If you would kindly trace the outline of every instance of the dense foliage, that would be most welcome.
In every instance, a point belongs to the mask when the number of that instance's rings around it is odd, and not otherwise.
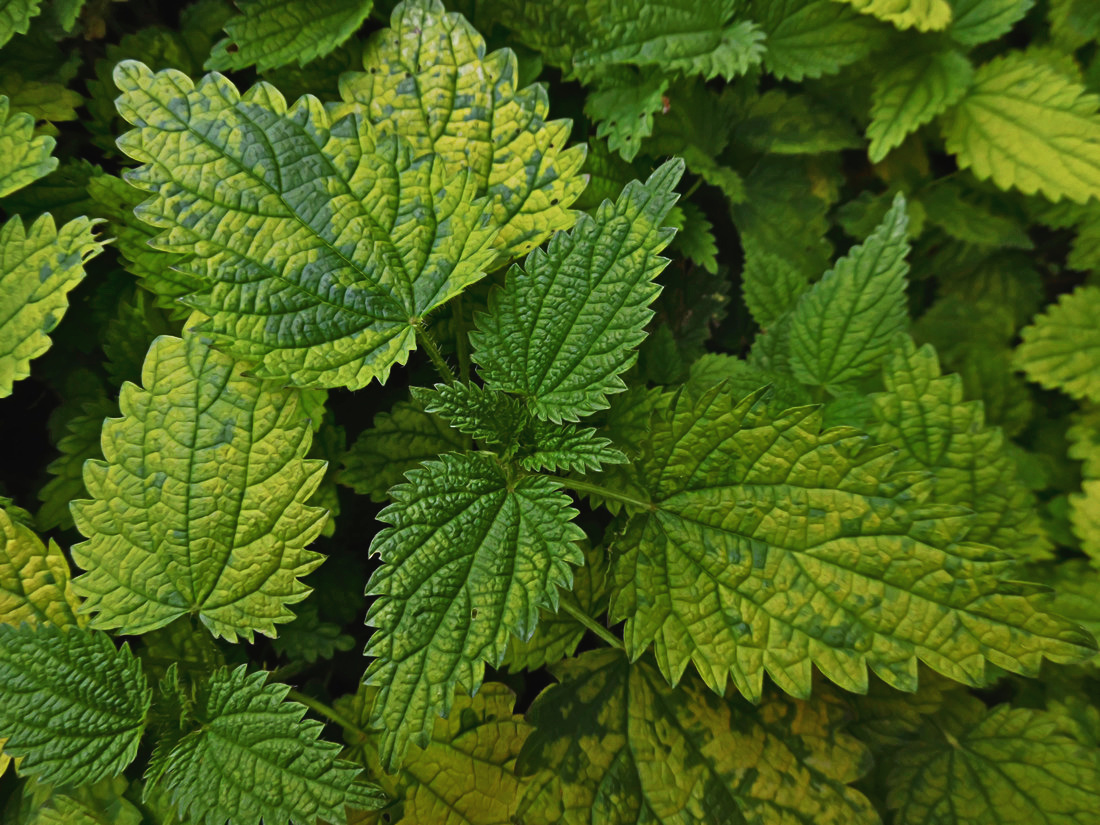
[[[0,0],[0,537],[0,824],[377,823],[416,825],[667,824],[1091,825],[1100,815],[1100,236],[1100,6],[1093,0],[300,0],[196,1]]]

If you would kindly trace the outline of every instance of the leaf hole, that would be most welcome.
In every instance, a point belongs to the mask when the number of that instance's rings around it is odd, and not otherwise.
[[[476,619],[478,615],[478,609],[474,607],[471,611],[471,619]]]
[[[227,53],[235,53],[239,51],[239,45],[235,43],[230,43],[226,48]]]

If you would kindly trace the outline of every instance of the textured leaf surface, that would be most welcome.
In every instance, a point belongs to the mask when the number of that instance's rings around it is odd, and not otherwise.
[[[477,315],[477,330],[469,334],[480,373],[488,386],[521,395],[537,416],[555,421],[573,420],[606,407],[608,395],[626,389],[619,375],[633,363],[652,311],[648,308],[660,289],[653,281],[668,262],[657,254],[667,246],[674,232],[661,226],[678,195],[673,191],[684,169],[682,161],[672,160],[659,167],[644,184],[634,181],[626,186],[616,203],[604,202],[593,217],[581,216],[572,232],[556,234],[546,249],[529,254],[523,266],[510,269],[505,286],[492,292],[488,312]]]
[[[962,44],[970,46],[996,39],[1009,31],[1030,9],[1034,4],[1034,0],[949,0],[953,13],[953,19],[948,32],[951,37]]]
[[[490,201],[475,197],[478,181],[468,170],[452,174],[434,154],[417,156],[391,135],[379,137],[358,110],[332,124],[318,100],[306,96],[290,107],[273,86],[261,83],[242,95],[222,75],[210,74],[197,85],[174,69],[153,74],[145,65],[126,60],[115,69],[120,114],[137,127],[119,139],[120,149],[146,165],[128,174],[128,181],[156,196],[141,206],[138,217],[164,230],[154,242],[160,250],[197,253],[178,267],[209,284],[187,302],[210,317],[201,327],[243,359],[260,363],[252,371],[260,377],[286,379],[300,386],[361,388],[375,378],[383,382],[394,364],[405,362],[414,345],[415,326],[422,316],[480,278],[493,257]]]
[[[798,299],[810,286],[808,278],[798,267],[781,256],[773,254],[754,242],[746,242],[744,246],[745,258],[742,273],[742,287],[744,300],[754,319],[763,329],[772,324],[794,307]]]
[[[1029,378],[1047,388],[1061,390],[1074,397],[1100,402],[1100,327],[1096,322],[1100,314],[1100,287],[1086,286],[1065,295],[1022,332],[1022,341],[1016,351],[1016,364],[1026,372]]]
[[[597,124],[596,137],[607,140],[608,149],[619,153],[627,161],[632,161],[641,148],[643,140],[652,134],[655,115],[663,110],[670,80],[658,72],[644,72],[629,68],[606,71],[601,78],[598,87],[589,93],[585,103],[585,111]]]
[[[67,295],[85,276],[83,264],[102,250],[102,244],[92,235],[93,221],[80,217],[57,229],[51,214],[44,214],[27,228],[17,215],[0,226],[0,291],[5,297],[0,309],[0,398],[11,394],[14,382],[29,377],[29,361],[42,355],[52,345],[48,335],[56,326],[68,307]]]
[[[94,625],[130,634],[147,632],[193,613],[217,636],[252,639],[254,631],[275,636],[275,624],[294,618],[287,605],[303,600],[310,590],[298,580],[321,562],[321,555],[305,549],[323,527],[326,512],[305,504],[323,476],[324,462],[304,459],[312,437],[298,391],[277,388],[240,376],[240,366],[193,335],[185,340],[163,336],[152,344],[143,369],[143,387],[125,384],[120,397],[121,417],[104,423],[102,444],[106,461],[86,463],[84,481],[93,500],[73,502],[72,508],[77,527],[90,540],[73,547],[73,558],[86,572],[73,583],[95,615]]]
[[[846,2],[862,13],[871,15],[894,25],[899,29],[916,28],[920,31],[941,30],[947,27],[952,18],[952,9],[948,0],[837,0],[837,2]]]
[[[904,197],[899,194],[882,222],[863,245],[856,246],[800,298],[792,313],[790,331],[790,355],[792,372],[802,383],[828,387],[836,386],[871,373],[888,351],[893,336],[905,327],[907,320],[905,293],[909,246],[907,235],[908,222]]]
[[[1087,750],[1065,733],[1065,722],[1052,713],[1000,705],[987,711],[978,699],[959,697],[923,727],[918,738],[897,754],[889,778],[889,806],[895,809],[898,825],[927,825],[946,821],[972,823],[976,825],[1083,825],[1093,819],[1100,805],[1100,756],[1095,749]]]
[[[878,440],[895,445],[899,451],[897,468],[930,471],[934,478],[933,501],[964,506],[975,512],[966,538],[1022,557],[1037,558],[1049,555],[1050,545],[1042,533],[1035,496],[1017,477],[1016,465],[999,430],[985,426],[982,404],[963,400],[963,382],[955,375],[942,376],[934,348],[927,345],[918,350],[908,338],[901,338],[883,368],[887,392],[874,396],[874,415],[880,425],[874,434]]]
[[[979,179],[990,179],[1002,189],[1015,188],[1027,194],[1041,193],[1054,201],[1065,197],[1081,203],[1100,194],[1100,99],[1049,66],[1020,53],[1011,53],[982,65],[977,71],[969,90],[943,124],[947,150],[955,154],[961,168],[969,168]]]
[[[481,683],[486,661],[498,666],[505,654],[510,633],[527,639],[535,629],[539,608],[557,609],[557,586],[568,588],[572,581],[571,565],[583,564],[583,555],[575,543],[585,535],[572,521],[575,511],[558,485],[540,476],[514,477],[489,453],[448,454],[407,474],[409,481],[390,491],[395,503],[378,516],[390,525],[375,536],[370,552],[383,561],[368,583],[367,594],[374,597],[366,622],[376,629],[365,652],[374,658],[365,681],[380,688],[371,719],[385,726],[379,746],[382,762],[390,771],[401,763],[410,740],[426,746],[435,716],[448,714],[456,685],[474,692]]]
[[[668,396],[652,418],[642,457],[635,464],[638,482],[652,503],[636,511],[617,547],[611,620],[625,619],[626,649],[636,658],[653,642],[661,671],[674,682],[693,661],[708,685],[721,693],[730,676],[741,694],[758,699],[765,670],[786,692],[805,697],[811,688],[811,663],[841,687],[859,692],[867,687],[867,665],[893,687],[915,690],[918,658],[941,673],[968,684],[983,684],[986,659],[1013,672],[1035,673],[1044,655],[1059,662],[1089,657],[1096,642],[1075,626],[1043,611],[1037,588],[1003,581],[1013,566],[991,548],[963,542],[969,523],[962,510],[928,502],[932,481],[894,470],[893,450],[870,445],[866,436],[851,428],[819,429],[819,413],[810,407],[770,413],[753,395],[740,402],[714,389],[695,402],[683,394]]]
[[[0,508],[0,621],[10,625],[46,623],[62,626],[82,624],[84,620],[75,614],[80,604],[72,591],[68,563],[59,547],[51,539],[47,546],[27,527],[14,519],[6,510]]]
[[[83,480],[83,465],[87,459],[101,459],[100,433],[104,419],[118,414],[117,403],[102,397],[84,403],[79,413],[66,423],[67,434],[57,442],[57,449],[62,453],[47,466],[47,471],[52,477],[39,491],[38,496],[42,504],[36,516],[36,524],[40,530],[49,530],[58,527],[68,528],[74,525],[68,503],[72,500],[87,496]]]
[[[527,715],[535,727],[520,756],[520,773],[534,773],[516,821],[522,825],[586,825],[591,822],[687,825],[704,822],[768,825],[783,822],[872,824],[879,821],[866,797],[845,785],[858,779],[869,768],[869,755],[857,741],[840,731],[844,707],[822,696],[806,703],[771,695],[758,709],[741,700],[726,701],[708,692],[697,679],[689,678],[673,689],[646,659],[632,664],[618,651],[599,650],[559,664],[552,670],[562,682],[544,691]]]
[[[59,161],[51,155],[55,142],[54,138],[46,135],[34,136],[34,118],[28,113],[10,111],[10,100],[5,96],[0,94],[0,198],[46,175],[57,167]]]
[[[346,822],[345,805],[367,806],[371,787],[355,782],[361,768],[338,759],[339,745],[318,739],[324,725],[304,717],[306,706],[284,699],[290,687],[276,683],[266,684],[267,672],[248,674],[243,666],[232,671],[218,670],[201,686],[195,700],[194,715],[203,725],[182,738],[168,753],[154,757],[147,775],[146,798],[154,784],[164,788],[183,820],[203,825],[220,825],[228,820],[241,825],[282,822],[309,823],[321,818],[334,822]]]
[[[139,664],[126,646],[117,650],[108,636],[75,628],[63,629],[48,623],[35,626],[0,624],[0,731],[8,737],[3,750],[12,757],[23,757],[19,772],[50,783],[80,785],[118,774],[134,759],[152,697]]]
[[[880,162],[889,151],[900,145],[907,135],[929,122],[963,97],[975,72],[966,56],[954,51],[934,51],[920,54],[877,76],[872,100],[871,121],[867,129],[867,136],[870,141],[869,156],[872,162]]]
[[[0,47],[5,44],[16,34],[25,34],[29,29],[31,19],[39,13],[41,0],[0,0]]]
[[[445,452],[465,450],[471,446],[469,439],[451,427],[441,417],[424,412],[420,406],[409,402],[397,402],[391,411],[376,414],[372,427],[364,431],[344,456],[343,465],[337,478],[339,483],[352,488],[357,494],[369,496],[375,502],[387,501],[389,489],[404,479],[405,472]]]
[[[541,85],[519,89],[517,57],[506,48],[486,54],[485,39],[459,14],[446,13],[440,0],[400,3],[394,11],[390,29],[376,33],[363,55],[364,72],[347,74],[340,79],[343,99],[364,104],[368,118],[383,133],[397,133],[411,143],[414,156],[430,151],[438,155],[451,176],[469,169],[479,194],[490,194],[492,221],[501,228],[495,244],[507,257],[528,252],[556,231],[570,228],[576,219],[568,207],[578,198],[586,182],[579,172],[584,159],[584,147],[566,148],[571,123],[566,120],[547,121],[548,99]]]
[[[764,67],[778,78],[799,81],[837,72],[843,67],[861,60],[881,41],[884,27],[869,17],[855,13],[850,7],[832,0],[753,0],[750,14],[760,25],[765,33]]]
[[[292,63],[303,65],[332,51],[355,33],[371,11],[373,0],[235,0],[240,12],[225,23],[226,38],[215,45],[203,68],[221,71],[242,69],[254,64],[260,72]]]

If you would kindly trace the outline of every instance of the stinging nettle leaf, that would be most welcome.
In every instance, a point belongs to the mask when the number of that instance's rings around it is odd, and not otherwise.
[[[51,215],[47,212],[25,228],[20,216],[14,216],[0,227],[0,291],[4,296],[4,306],[0,319],[0,399],[11,394],[14,382],[30,376],[30,362],[48,350],[52,343],[48,335],[57,325],[68,307],[67,295],[84,277],[84,263],[102,251],[103,244],[91,234],[96,222],[84,217],[78,218],[57,228]]]
[[[0,5],[0,48],[4,45],[16,34],[26,34],[29,29],[31,19],[40,13],[41,0],[4,0]]]
[[[108,635],[48,624],[14,626],[0,623],[0,736],[8,737],[3,750],[12,757],[24,757],[19,771],[48,783],[81,785],[119,774],[135,757],[152,697],[139,663],[126,645],[116,650]]]
[[[1067,663],[1091,656],[1096,642],[1080,628],[1044,611],[1040,588],[1010,581],[1013,563],[992,548],[964,542],[969,522],[964,510],[929,502],[933,480],[910,472],[896,472],[894,450],[870,444],[863,432],[843,427],[820,431],[820,412],[808,406],[775,413],[761,403],[759,392],[739,402],[718,387],[694,401],[686,393],[669,395],[652,416],[642,457],[633,465],[638,484],[651,503],[636,510],[617,546],[611,621],[626,619],[624,640],[633,659],[653,644],[660,670],[674,683],[692,661],[710,687],[721,694],[730,677],[743,696],[759,699],[765,671],[786,692],[802,697],[810,694],[812,665],[843,688],[861,693],[867,686],[867,666],[895,688],[915,690],[918,659],[954,680],[973,685],[984,684],[986,660],[1013,672],[1035,674],[1043,657]]]
[[[241,12],[224,23],[227,37],[215,44],[203,68],[216,71],[237,70],[255,65],[260,72],[295,62],[301,66],[332,51],[354,34],[368,16],[373,6],[373,0],[235,0]]]
[[[86,463],[83,480],[93,500],[74,501],[71,508],[78,530],[90,540],[72,547],[74,561],[87,572],[74,581],[75,590],[86,599],[86,609],[94,613],[93,626],[130,634],[149,632],[185,615],[196,615],[215,636],[252,639],[254,631],[273,636],[276,624],[294,619],[288,606],[305,598],[310,589],[298,580],[322,562],[321,554],[304,549],[322,530],[327,512],[306,503],[323,476],[325,463],[305,458],[312,438],[299,393],[240,376],[240,365],[194,336],[184,340],[163,335],[151,345],[143,370],[143,388],[127,383],[119,396],[122,417],[105,421],[101,440],[106,460]]]
[[[948,0],[835,0],[847,3],[860,12],[893,24],[901,30],[914,27],[920,31],[941,30],[948,26],[952,18],[952,8]]]
[[[1040,192],[1055,202],[1065,197],[1081,204],[1100,193],[1100,98],[1055,69],[1018,51],[991,60],[978,69],[968,92],[944,119],[943,131],[948,151],[954,153],[961,168],[969,168],[979,179],[991,179],[1001,189],[1015,188],[1028,195]]]
[[[1100,402],[1100,327],[1096,324],[1100,313],[1100,287],[1084,286],[1063,296],[1021,333],[1022,341],[1016,351],[1015,360],[1018,367],[1024,370],[1028,378],[1050,389],[1059,389],[1075,398]]]
[[[952,7],[953,19],[947,33],[959,43],[970,46],[996,39],[1007,33],[1034,6],[1034,0],[949,0]]]
[[[529,254],[522,267],[512,266],[504,286],[491,293],[488,312],[476,316],[477,329],[471,333],[472,357],[488,387],[521,395],[535,415],[552,421],[573,420],[607,407],[607,395],[626,389],[620,376],[637,358],[636,346],[645,338],[644,328],[654,313],[649,307],[661,288],[653,281],[668,262],[658,254],[668,245],[675,231],[661,226],[678,197],[674,190],[685,167],[681,160],[671,160],[659,167],[644,184],[634,181],[626,186],[616,203],[605,201],[593,217],[583,214],[572,231],[556,235],[545,249]]]
[[[145,165],[127,174],[127,181],[155,196],[138,208],[139,218],[163,230],[152,243],[164,251],[195,254],[176,266],[208,285],[185,301],[209,317],[198,327],[243,360],[258,363],[251,371],[260,378],[279,378],[299,386],[361,388],[376,378],[383,383],[393,365],[405,362],[414,347],[415,329],[424,315],[481,278],[495,256],[491,201],[477,196],[479,181],[471,170],[453,173],[439,155],[414,155],[411,147],[394,136],[378,135],[359,106],[339,106],[346,113],[333,123],[320,102],[308,95],[289,107],[276,88],[261,82],[242,95],[224,76],[210,73],[197,84],[173,69],[155,73],[139,62],[123,61],[115,69],[119,112],[136,127],[117,141],[124,152]]]
[[[759,22],[765,34],[764,67],[778,78],[796,81],[835,73],[845,66],[863,59],[885,39],[883,35],[889,28],[835,0],[754,0],[751,6],[751,17]]]
[[[790,330],[790,361],[793,375],[805,384],[833,388],[873,372],[889,350],[893,336],[907,324],[907,308],[905,296],[906,277],[909,268],[906,258],[910,248],[907,233],[908,223],[905,198],[899,192],[882,222],[863,244],[855,247],[845,256],[808,291],[802,294],[791,315]]]
[[[17,521],[4,509],[0,507],[0,621],[10,625],[47,623],[59,626],[81,625],[84,617],[77,617],[79,602],[72,590],[68,563],[61,550],[52,539],[46,545],[26,526]]]
[[[0,93],[0,198],[5,196],[48,174],[58,166],[58,160],[51,155],[56,142],[54,138],[48,135],[34,136],[34,117],[25,112],[11,111],[9,98]]]
[[[346,822],[345,806],[367,809],[379,808],[386,801],[373,787],[355,781],[362,770],[355,764],[338,759],[339,745],[319,739],[323,724],[303,717],[307,706],[285,699],[289,686],[276,683],[266,684],[267,672],[248,673],[243,665],[235,670],[218,669],[197,691],[193,714],[203,725],[184,736],[169,749],[158,750],[149,764],[144,795],[147,801],[155,787],[163,788],[183,819],[201,825],[221,825],[228,820],[238,825],[315,822],[319,818],[334,822]]]
[[[372,723],[382,725],[378,752],[387,771],[399,767],[411,741],[426,747],[436,715],[448,715],[457,685],[472,693],[481,683],[486,662],[500,666],[511,634],[527,639],[534,632],[540,608],[558,609],[558,587],[569,588],[573,579],[570,565],[582,565],[584,557],[576,543],[585,535],[571,520],[576,513],[559,484],[540,476],[516,475],[489,453],[450,453],[407,473],[408,481],[390,491],[394,502],[378,516],[389,525],[374,537],[370,552],[383,560],[368,584],[367,595],[375,597],[367,616],[367,624],[376,628],[364,652],[373,658],[364,681],[379,688],[371,716]]]
[[[490,195],[492,222],[501,228],[494,245],[507,257],[528,252],[556,231],[571,228],[576,217],[569,207],[583,191],[586,179],[579,173],[586,153],[583,146],[566,147],[572,123],[567,120],[547,120],[549,106],[545,89],[539,84],[520,89],[516,56],[509,48],[487,53],[484,39],[460,14],[446,13],[440,0],[399,3],[392,14],[391,28],[375,33],[362,56],[365,71],[341,75],[340,87],[343,100],[362,104],[368,118],[380,133],[399,135],[412,145],[414,157],[429,151],[438,155],[451,176],[468,169],[477,185],[477,195]]]
[[[672,688],[647,659],[631,664],[621,652],[598,649],[550,668],[561,681],[538,696],[527,717],[535,727],[525,744],[516,767],[520,774],[531,774],[516,822],[520,825],[588,825],[595,822],[682,825],[705,822],[762,825],[801,823],[871,825],[879,821],[868,799],[846,784],[856,781],[870,767],[870,753],[841,729],[847,709],[826,694],[806,703],[772,694],[756,709],[743,700],[717,698],[693,677]]]

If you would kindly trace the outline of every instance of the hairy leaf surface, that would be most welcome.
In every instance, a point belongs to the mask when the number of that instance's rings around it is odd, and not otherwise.
[[[869,767],[869,755],[859,742],[839,730],[845,714],[843,706],[825,696],[805,703],[774,695],[755,708],[742,700],[727,701],[711,694],[697,679],[688,678],[672,689],[647,659],[631,664],[619,651],[599,649],[551,668],[560,681],[537,698],[527,718],[536,726],[519,757],[518,771],[532,775],[516,821],[522,825],[586,825],[591,822],[687,825],[706,821],[768,825],[780,822],[844,823],[870,825],[879,821],[866,797],[845,785],[858,779]]]
[[[51,155],[56,142],[54,138],[47,135],[34,136],[34,117],[27,113],[10,111],[10,102],[8,97],[0,94],[0,198],[46,175],[57,167],[59,161]]]
[[[667,396],[652,417],[643,455],[635,465],[639,486],[648,494],[650,505],[637,509],[618,545],[611,619],[626,619],[625,638],[631,657],[640,656],[652,642],[662,671],[674,683],[692,661],[710,687],[721,693],[730,677],[744,696],[759,699],[765,670],[784,691],[804,697],[811,689],[811,664],[846,690],[865,690],[868,665],[893,687],[914,690],[918,659],[959,682],[983,684],[986,660],[1010,671],[1034,674],[1044,656],[1056,661],[1076,661],[1091,655],[1096,642],[1074,625],[1043,611],[1038,588],[1004,581],[1013,566],[992,548],[964,542],[969,520],[961,509],[929,502],[932,480],[897,470],[892,449],[870,445],[866,436],[851,428],[820,429],[820,413],[809,407],[770,412],[756,394],[739,402],[717,388],[694,401],[685,394]]]
[[[221,71],[240,69],[255,65],[260,72],[295,62],[303,65],[332,51],[355,33],[371,11],[373,0],[235,0],[240,12],[225,23],[226,38],[216,43],[203,68]]]
[[[984,64],[977,71],[969,91],[947,117],[943,125],[947,149],[956,155],[960,167],[970,169],[979,179],[990,179],[1002,189],[1015,188],[1027,194],[1041,193],[1054,201],[1066,197],[1081,204],[1100,193],[1100,98],[1046,64],[1021,53],[1011,53]]]
[[[644,327],[653,314],[649,306],[661,288],[652,281],[668,262],[659,256],[674,234],[662,224],[678,197],[674,190],[685,166],[675,159],[658,168],[644,184],[634,180],[625,187],[617,202],[604,201],[594,217],[583,215],[571,232],[556,234],[546,249],[529,254],[522,268],[513,266],[504,287],[491,294],[488,312],[477,315],[477,330],[470,333],[474,359],[487,386],[521,395],[535,414],[551,421],[572,420],[607,407],[607,395],[626,389],[619,375],[636,360],[636,347],[644,339]]]
[[[159,628],[184,615],[197,615],[215,636],[252,639],[254,631],[275,636],[275,624],[294,618],[287,605],[303,600],[310,590],[298,580],[322,562],[319,554],[305,549],[323,527],[327,512],[305,504],[322,478],[325,462],[305,459],[312,437],[298,391],[277,388],[240,376],[240,367],[231,358],[210,348],[196,335],[184,340],[163,336],[152,344],[143,369],[143,388],[126,383],[120,396],[121,418],[105,421],[102,439],[105,460],[86,463],[84,481],[93,499],[72,503],[77,528],[90,540],[73,547],[73,558],[86,572],[73,583],[95,615],[93,625],[135,635]]]
[[[140,665],[126,646],[116,649],[107,635],[44,623],[36,625],[0,625],[0,729],[7,737],[3,750],[12,757],[23,757],[20,772],[50,783],[80,785],[118,774],[134,759],[152,697]]]
[[[384,381],[392,366],[409,358],[420,317],[482,277],[494,255],[490,200],[476,197],[479,182],[471,171],[452,172],[438,155],[418,155],[394,136],[377,135],[358,106],[333,124],[318,100],[307,96],[289,107],[277,89],[261,82],[243,95],[222,75],[209,74],[197,85],[173,69],[154,73],[142,64],[126,60],[116,68],[120,113],[137,128],[119,139],[120,149],[145,165],[127,175],[129,182],[155,195],[138,209],[139,217],[164,231],[152,243],[165,251],[196,254],[177,266],[208,284],[187,302],[210,317],[200,327],[244,360],[258,362],[256,376],[288,380],[299,386],[361,388],[375,378]]]
[[[1100,402],[1100,326],[1096,325],[1100,313],[1100,287],[1085,286],[1063,296],[1031,325],[1022,331],[1022,341],[1015,353],[1016,364],[1025,371],[1029,378],[1050,389],[1059,389],[1074,397]]]
[[[490,453],[447,454],[407,473],[408,481],[390,491],[395,502],[378,516],[390,525],[376,535],[370,550],[383,561],[368,583],[367,594],[374,597],[366,622],[377,629],[365,650],[373,659],[366,676],[367,684],[379,686],[371,721],[385,726],[378,745],[383,763],[389,771],[400,765],[410,741],[426,746],[435,716],[449,713],[456,685],[473,692],[480,686],[486,661],[498,666],[504,657],[510,633],[526,639],[534,632],[540,608],[557,609],[559,587],[569,588],[573,579],[570,565],[583,564],[583,555],[575,542],[585,535],[572,521],[575,512],[559,485],[541,476],[515,476]]]
[[[889,778],[888,807],[895,809],[898,825],[929,825],[946,820],[984,825],[1013,825],[1032,822],[1036,825],[1082,825],[1093,817],[1100,804],[1100,756],[1095,749],[1087,750],[1066,734],[1066,723],[1053,713],[999,705],[987,711],[975,697],[958,697],[922,727],[918,739],[897,753]]]
[[[557,230],[569,229],[576,217],[568,208],[579,196],[586,182],[579,172],[585,155],[583,146],[567,147],[571,123],[567,120],[547,121],[549,104],[543,86],[519,87],[517,57],[509,48],[487,53],[484,39],[460,14],[446,13],[440,0],[399,3],[392,15],[391,28],[376,33],[363,54],[364,71],[341,76],[341,97],[364,105],[367,117],[381,133],[396,133],[411,143],[414,156],[433,151],[451,176],[469,169],[479,195],[490,195],[492,222],[502,228],[494,243],[507,258],[530,251]]]
[[[102,244],[92,233],[94,222],[86,218],[78,218],[57,228],[51,215],[46,213],[26,227],[19,216],[12,217],[0,227],[0,291],[5,297],[0,309],[0,399],[11,394],[14,382],[29,377],[30,361],[42,355],[52,345],[48,335],[58,324],[68,307],[67,295],[85,276],[84,263],[102,251]]]

